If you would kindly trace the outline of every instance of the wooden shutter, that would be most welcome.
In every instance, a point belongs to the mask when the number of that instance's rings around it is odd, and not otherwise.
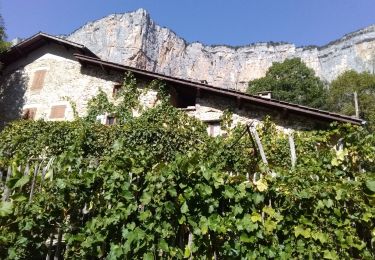
[[[46,72],[46,70],[39,70],[34,72],[33,82],[32,83],[31,90],[35,91],[37,90],[41,90],[43,88]]]
[[[52,106],[50,115],[50,119],[54,119],[63,118],[65,117],[65,112],[66,106],[64,105],[55,105],[57,106]]]
[[[23,110],[22,118],[26,120],[31,120],[35,119],[35,115],[36,115],[37,108],[28,108]]]

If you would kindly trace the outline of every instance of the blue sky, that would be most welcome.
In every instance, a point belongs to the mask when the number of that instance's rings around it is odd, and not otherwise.
[[[262,41],[282,41],[294,43],[298,45],[323,45],[348,33],[375,23],[375,0],[86,0],[85,0],[0,0],[0,12],[4,19],[9,40],[16,37],[26,38],[39,31],[43,31],[51,34],[68,34],[86,23],[103,17],[112,13],[121,13],[135,10],[142,7],[147,10],[158,24],[169,28],[189,42],[198,41],[208,44],[242,45]]]

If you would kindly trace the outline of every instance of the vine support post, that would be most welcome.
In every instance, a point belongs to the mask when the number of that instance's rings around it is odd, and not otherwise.
[[[3,195],[2,197],[2,201],[6,201],[9,197],[9,195],[10,191],[8,186],[7,185],[8,182],[12,175],[11,165],[10,167],[9,165],[8,168],[6,180],[4,187]]]
[[[54,236],[53,231],[50,236],[50,239],[48,247],[48,252],[46,258],[46,260],[51,260],[52,258],[52,254],[53,240]]]
[[[353,96],[354,96],[355,112],[356,118],[359,118],[360,117],[358,101],[358,96],[357,91],[354,91]]]
[[[29,199],[29,204],[32,200],[35,186],[36,176],[39,170],[39,165],[37,164],[36,163],[34,171],[33,176],[31,187]]]
[[[27,163],[25,168],[24,175],[25,176],[29,174],[30,170],[30,168],[29,163]]]
[[[291,160],[292,168],[294,169],[296,162],[297,156],[296,158],[296,153],[294,140],[293,135],[292,133],[288,133],[288,137],[290,149],[291,155]]]
[[[188,242],[188,246],[190,250],[190,255],[189,260],[193,259],[192,253],[191,249],[193,241],[193,236],[191,232],[189,230]]]
[[[263,147],[257,131],[255,127],[251,128],[250,127],[250,131],[252,135],[253,135],[261,156],[262,160],[265,165],[268,165],[268,163]]]
[[[39,189],[42,190],[43,182],[44,184],[45,177],[47,173],[47,171],[49,171],[53,163],[55,158],[53,157],[51,157],[46,166],[46,167],[43,168],[41,175],[41,180],[40,182]]]
[[[61,244],[63,232],[62,233],[62,228],[60,228],[62,227],[58,228],[58,235],[56,249],[54,256],[54,260],[58,260],[62,259],[61,254]]]

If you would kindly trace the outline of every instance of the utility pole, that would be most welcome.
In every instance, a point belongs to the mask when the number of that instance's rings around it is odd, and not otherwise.
[[[355,110],[355,114],[356,118],[359,118],[359,113],[358,98],[357,91],[354,91],[353,96],[354,94],[354,100]]]

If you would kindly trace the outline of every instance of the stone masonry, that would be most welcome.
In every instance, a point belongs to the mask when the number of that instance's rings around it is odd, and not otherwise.
[[[99,66],[89,65],[81,65],[76,59],[71,51],[59,45],[50,43],[30,53],[7,66],[3,72],[0,89],[0,122],[4,124],[21,116],[26,111],[31,112],[33,119],[54,120],[74,120],[74,115],[71,102],[75,104],[79,116],[85,116],[88,101],[98,94],[100,90],[104,91],[112,101],[113,88],[122,82],[124,76],[124,72],[105,69]],[[280,117],[280,112],[245,104],[240,109],[234,100],[224,96],[218,96],[206,94],[197,98],[194,105],[183,108],[188,114],[208,123],[208,131],[215,135],[220,134],[219,121],[225,109],[233,112],[233,126],[239,123],[261,122],[266,116],[270,116],[283,129],[308,129],[314,127],[304,120],[295,116],[291,119]],[[153,89],[140,96],[141,105],[146,108],[153,107],[157,102],[157,94]],[[143,89],[148,82],[143,79],[137,79],[138,87]],[[35,84],[42,84],[42,86],[35,86]],[[135,111],[135,115],[139,115],[139,112]]]
[[[2,88],[8,90],[6,96],[9,100],[16,95],[22,95],[19,99],[23,99],[17,105],[17,111],[14,111],[14,102],[7,102],[3,101],[0,105],[1,116],[0,120],[7,121],[20,117],[23,111],[30,108],[36,108],[35,119],[58,120],[72,120],[74,116],[70,102],[74,102],[77,108],[77,112],[81,115],[85,114],[87,102],[93,97],[97,95],[100,89],[112,97],[113,86],[122,81],[123,73],[116,73],[106,74],[96,68],[83,67],[74,59],[73,55],[62,47],[57,45],[50,45],[41,48],[31,54],[26,58],[18,61],[6,68],[3,73]],[[46,70],[46,73],[42,89],[38,90],[32,90],[31,87],[35,73],[40,70]],[[52,107],[66,105],[64,117],[55,119],[50,117]],[[15,75],[23,75],[16,82],[14,81]],[[15,94],[21,90],[21,93]]]

